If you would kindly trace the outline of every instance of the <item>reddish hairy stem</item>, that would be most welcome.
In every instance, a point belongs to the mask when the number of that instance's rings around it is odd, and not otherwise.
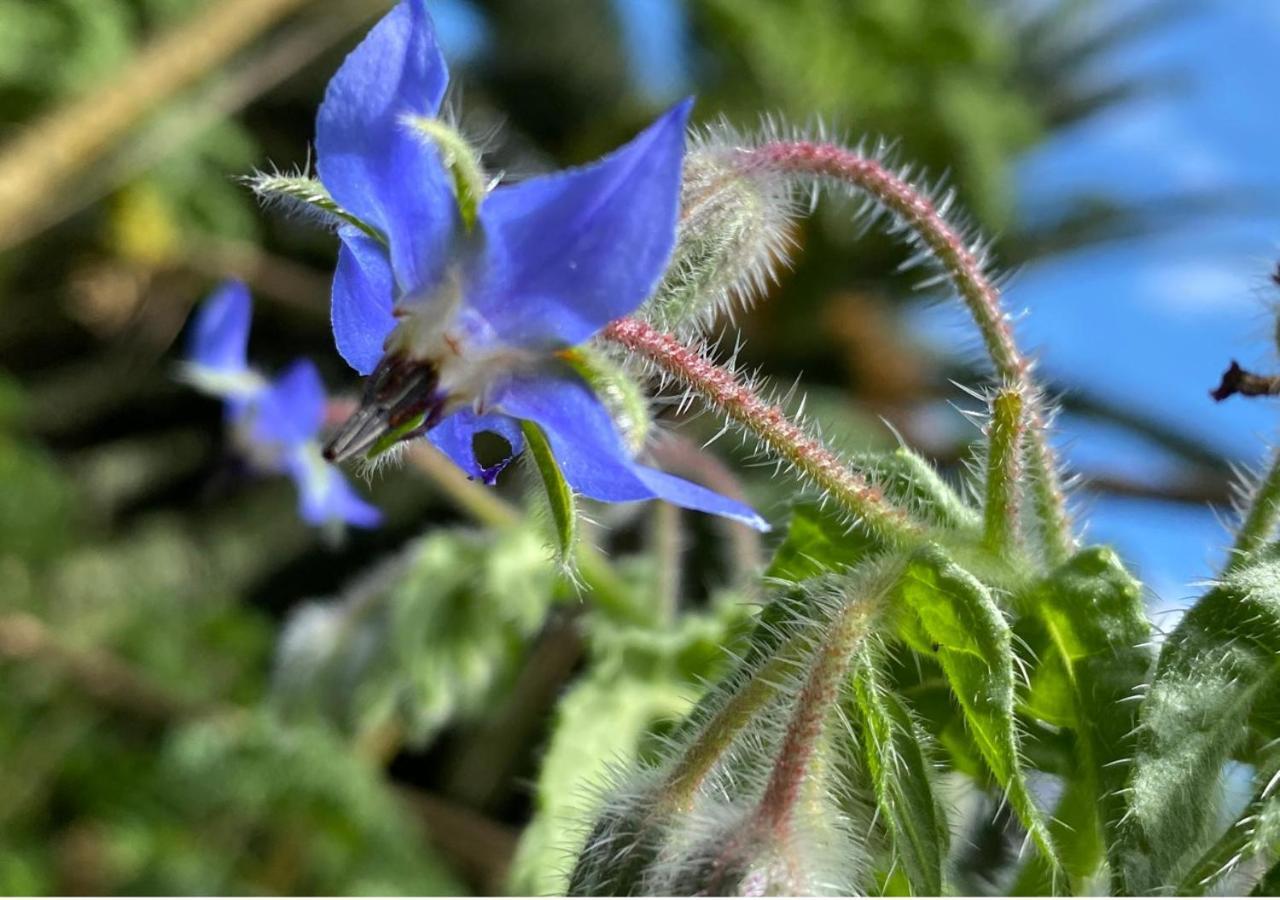
[[[1051,562],[1060,562],[1070,553],[1075,543],[1052,449],[1047,441],[1045,417],[1031,379],[1031,365],[1018,349],[1007,316],[1002,307],[1000,291],[984,271],[983,264],[959,232],[925,194],[877,160],[835,145],[800,141],[774,141],[743,153],[746,164],[768,170],[806,174],[837,181],[869,194],[910,227],[941,266],[973,316],[1000,380],[1015,386],[1023,395],[1026,412],[1028,461],[1035,507],[1046,554]]]
[[[603,331],[601,336],[641,356],[665,374],[697,393],[703,401],[760,439],[773,454],[789,463],[875,534],[891,543],[904,543],[920,536],[920,527],[887,501],[880,490],[857,475],[835,454],[789,418],[781,408],[764,400],[751,388],[693,348],[639,320],[629,318],[612,321]]]
[[[758,823],[779,837],[790,828],[792,813],[804,785],[826,721],[839,698],[841,686],[855,648],[867,632],[866,623],[874,611],[873,605],[860,596],[847,598],[832,624],[828,637],[816,652],[812,667],[797,702],[774,767],[757,811]]]

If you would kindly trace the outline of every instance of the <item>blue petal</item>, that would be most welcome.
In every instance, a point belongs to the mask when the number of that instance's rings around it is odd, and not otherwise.
[[[309,359],[299,359],[288,368],[257,398],[253,411],[253,439],[263,444],[290,447],[312,441],[323,426],[327,397],[323,382],[315,366]]]
[[[494,406],[512,416],[533,421],[543,428],[567,481],[578,492],[597,500],[616,502],[661,498],[676,505],[736,520],[762,531],[770,530],[768,524],[748,506],[680,478],[637,464],[630,456],[608,412],[585,382],[569,372],[548,372],[540,375],[513,379],[496,394]]]
[[[299,490],[299,514],[303,520],[312,525],[324,525],[335,522],[342,522],[358,527],[371,528],[381,524],[382,513],[358,495],[336,467],[324,463],[314,445],[297,447],[286,459],[286,468]]]
[[[434,147],[402,122],[405,116],[435,117],[449,77],[423,0],[403,0],[385,16],[347,58],[329,83],[317,117],[317,169],[322,181],[340,205],[387,236],[397,283],[403,293],[415,293],[433,285],[438,279],[449,243],[457,228],[458,214],[451,183]]]
[[[652,291],[664,271],[675,240],[686,123],[692,100],[686,100],[669,111],[630,143],[590,166],[542,177],[496,190],[484,200],[479,214],[489,246],[489,267],[483,282],[474,288],[470,304],[504,345],[541,348],[579,344],[610,321],[633,311]]]
[[[188,353],[189,360],[199,366],[220,374],[237,375],[248,371],[247,348],[252,312],[252,302],[246,286],[238,281],[228,281],[221,285],[199,308],[191,329]]]
[[[381,358],[386,337],[394,328],[392,275],[385,251],[379,244],[354,227],[343,227],[339,232],[342,243],[332,289],[331,321],[337,347],[344,360],[363,376],[371,373]]]
[[[508,416],[492,413],[479,415],[469,409],[463,409],[448,417],[428,433],[428,438],[471,478],[493,484],[501,472],[513,458],[523,452],[524,440],[519,422]],[[485,467],[481,466],[475,456],[473,445],[474,436],[481,432],[490,432],[498,435],[507,441],[511,448],[510,456],[496,465]]]

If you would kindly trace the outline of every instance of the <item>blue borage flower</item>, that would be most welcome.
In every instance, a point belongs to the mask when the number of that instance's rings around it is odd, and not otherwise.
[[[298,487],[300,516],[311,525],[346,524],[372,528],[381,522],[381,513],[358,496],[336,468],[323,460],[317,438],[324,425],[327,396],[319,374],[311,360],[299,359],[270,383],[250,367],[246,357],[251,318],[251,299],[244,284],[228,281],[202,304],[192,324],[188,356],[182,377],[200,391],[223,398],[228,421],[249,462],[261,471],[288,474]]]
[[[586,497],[613,502],[658,498],[767,529],[764,519],[743,504],[636,462],[596,394],[568,362],[568,350],[642,304],[665,270],[675,237],[686,122],[692,101],[675,106],[628,144],[594,164],[493,189],[485,193],[465,222],[450,172],[419,122],[436,117],[449,78],[423,0],[404,0],[376,25],[333,76],[318,115],[316,145],[318,175],[337,203],[367,227],[341,226],[341,249],[333,286],[332,322],[338,350],[351,366],[369,378],[361,409],[326,447],[326,457],[337,460],[378,451],[390,440],[424,434],[472,477],[492,481],[501,467],[481,468],[471,442],[477,432],[493,432],[508,440],[514,456],[523,450],[522,419],[542,428],[569,484]]]

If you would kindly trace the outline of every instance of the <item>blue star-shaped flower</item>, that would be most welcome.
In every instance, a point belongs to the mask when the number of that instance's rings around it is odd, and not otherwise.
[[[288,474],[298,487],[300,516],[311,525],[347,524],[372,528],[381,522],[380,512],[359,497],[336,468],[323,460],[317,438],[324,424],[327,396],[318,372],[311,360],[301,359],[289,366],[274,382],[268,382],[247,363],[247,347],[251,318],[251,300],[246,287],[238,282],[225,283],[203,303],[193,321],[184,378],[199,390],[223,398],[229,423],[249,462],[260,471]]]
[[[732,518],[764,530],[768,524],[750,508],[692,483],[636,463],[595,392],[566,361],[564,351],[589,339],[607,323],[632,311],[648,297],[665,270],[675,239],[686,121],[691,100],[674,107],[624,147],[591,165],[496,188],[480,198],[473,223],[464,223],[454,185],[436,147],[412,121],[436,117],[448,77],[423,0],[404,0],[374,27],[331,80],[318,115],[316,147],[319,177],[337,202],[379,236],[350,225],[340,228],[341,249],[333,287],[332,322],[339,352],[358,372],[370,376],[362,408],[325,449],[334,460],[366,453],[390,434],[427,436],[471,476],[492,480],[498,467],[482,469],[471,448],[476,432],[497,432],[518,454],[523,447],[520,419],[540,425],[571,487],[590,498],[614,502],[662,498],[678,505]]]

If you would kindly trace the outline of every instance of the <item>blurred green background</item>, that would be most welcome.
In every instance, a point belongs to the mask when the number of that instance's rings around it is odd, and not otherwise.
[[[642,733],[685,709],[747,612],[748,592],[734,578],[762,552],[748,537],[674,511],[600,510],[593,540],[612,555],[631,596],[692,611],[677,628],[590,622],[589,606],[555,576],[537,527],[523,522],[488,528],[472,492],[429,465],[384,471],[370,487],[389,524],[335,544],[297,521],[290,484],[254,477],[226,444],[219,406],[173,380],[189,310],[223,276],[244,277],[257,298],[251,357],[269,372],[301,353],[316,359],[335,393],[358,387],[332,349],[326,314],[333,236],[260,209],[237,178],[258,169],[305,167],[316,107],[330,73],[388,3],[360,0],[0,0],[0,893],[311,893],[554,890],[574,838],[563,817],[590,801],[578,778],[645,749]],[[947,179],[1008,268],[1161,229],[1172,218],[1214,213],[1225,199],[1203,189],[1156,200],[1090,191],[1029,217],[1019,205],[1018,160],[1166,82],[1100,64],[1188,14],[1181,4],[1126,4],[1123,15],[1084,0],[618,0],[433,2],[466,130],[485,138],[491,168],[519,174],[586,160],[619,143],[683,92],[698,94],[697,115],[752,126],[763,111],[803,125],[820,118],[844,134],[893,137],[895,158]],[[769,299],[744,318],[745,360],[786,385],[803,373],[812,412],[848,450],[892,445],[891,423],[956,475],[977,432],[954,415],[939,427],[936,409],[982,373],[971,357],[917,336],[911,278],[895,274],[904,252],[887,238],[850,233],[848,209],[826,203],[797,229],[798,258]],[[1069,411],[1160,449],[1158,478],[1089,470],[1088,494],[1203,507],[1226,499],[1226,450],[1129,402],[1097,391],[1067,397]],[[669,449],[673,464],[697,468],[728,460],[759,507],[774,516],[795,489],[724,440],[704,454]],[[705,439],[715,423],[692,417],[677,432]],[[501,493],[521,503],[516,482]]]

